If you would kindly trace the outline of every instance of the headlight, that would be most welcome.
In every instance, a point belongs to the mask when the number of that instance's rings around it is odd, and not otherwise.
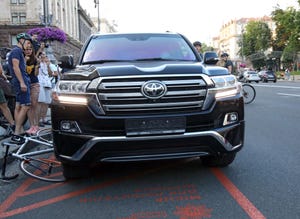
[[[52,97],[54,101],[58,101],[62,103],[68,104],[72,104],[87,105],[88,103],[88,96],[86,95],[86,91],[87,87],[90,82],[91,81],[65,81],[61,80],[63,81],[59,81],[55,87],[55,88],[52,93]]]
[[[223,76],[219,76],[211,77],[211,78],[215,84],[215,87],[218,88],[225,88],[229,87],[236,86],[236,81],[237,83],[236,77],[232,75],[227,75]]]
[[[203,110],[207,109],[214,101],[216,99],[233,96],[237,95],[241,90],[241,83],[237,82],[236,77],[233,75],[225,75],[221,76],[215,76],[211,77],[212,81],[213,81],[215,86],[213,88],[209,88],[207,93],[207,97],[203,105]]]
[[[74,93],[76,94],[81,93],[85,93],[87,87],[90,82],[91,81],[59,81],[56,86],[55,91],[59,93]]]
[[[211,89],[212,92],[215,93],[215,98],[221,98],[229,96],[234,96],[240,92],[239,84],[238,84],[235,76],[231,75],[227,75],[225,76],[220,76],[212,77],[212,81],[213,80],[215,84],[215,88]]]

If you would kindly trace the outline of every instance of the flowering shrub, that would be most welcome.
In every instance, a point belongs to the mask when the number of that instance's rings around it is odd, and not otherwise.
[[[33,34],[37,34],[38,36],[38,40],[41,41],[56,41],[54,40],[61,42],[61,43],[65,43],[67,39],[66,34],[62,30],[58,28],[49,27],[45,27],[39,28],[39,27],[37,28],[29,29],[28,34],[32,35]]]
[[[246,64],[242,63],[240,65],[241,68],[245,68],[246,66]]]

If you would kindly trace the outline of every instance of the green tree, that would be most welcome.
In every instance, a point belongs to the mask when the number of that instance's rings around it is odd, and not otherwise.
[[[297,54],[300,50],[300,11],[292,7],[290,7],[285,10],[277,8],[272,12],[272,18],[276,25],[276,36],[273,42],[273,51],[282,51],[282,55],[281,59],[285,66],[291,65],[296,62]],[[300,0],[298,0],[299,6],[300,4]]]
[[[260,21],[251,21],[246,25],[245,30],[239,42],[240,49],[239,54],[246,57],[251,60],[254,67],[257,68],[264,66],[265,64],[264,59],[265,61],[265,56],[263,52],[270,48],[272,44],[272,34],[270,29],[267,23]]]

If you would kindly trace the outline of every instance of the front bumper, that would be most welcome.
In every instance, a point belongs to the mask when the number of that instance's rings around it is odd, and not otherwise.
[[[243,147],[245,122],[244,121],[244,105],[242,95],[238,95],[233,97],[225,98],[215,102],[208,110],[197,112],[171,114],[167,113],[158,115],[136,116],[95,116],[87,106],[72,106],[57,104],[51,105],[51,111],[53,134],[53,140],[56,157],[62,162],[72,165],[92,165],[96,163],[103,162],[140,161],[152,160],[169,159],[193,157],[211,155],[218,155],[224,153],[234,153],[238,151]],[[159,117],[186,117],[186,130],[182,133],[175,133],[144,135],[128,136],[125,131],[125,120],[137,118],[152,118]],[[76,121],[80,127],[81,133],[70,133],[62,131],[60,125],[65,120]],[[224,125],[225,115],[231,112],[235,112],[238,116],[238,120],[233,123]]]
[[[203,131],[187,133],[155,136],[138,136],[134,137],[120,136],[110,136],[94,137],[82,135],[60,135],[59,132],[54,132],[54,138],[57,139],[56,143],[61,144],[66,144],[66,142],[71,143],[69,139],[72,139],[77,142],[83,139],[85,139],[82,146],[71,154],[66,154],[56,150],[56,155],[62,162],[76,164],[80,163],[91,164],[99,162],[111,162],[134,161],[169,159],[192,157],[210,155],[216,155],[220,153],[228,153],[235,152],[241,149],[243,145],[244,131],[244,122],[241,123],[210,131]],[[73,147],[69,144],[68,147]]]

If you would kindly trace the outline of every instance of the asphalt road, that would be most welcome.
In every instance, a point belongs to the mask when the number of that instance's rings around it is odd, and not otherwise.
[[[12,182],[0,182],[0,218],[10,217],[15,218],[98,218],[134,219],[155,218],[212,218],[216,219],[233,218],[252,218],[293,219],[300,218],[300,170],[300,133],[299,129],[300,117],[300,83],[290,82],[280,82],[275,84],[271,83],[265,84],[254,84],[257,94],[255,101],[246,106],[246,122],[245,145],[243,150],[239,152],[233,164],[223,169],[202,167],[200,159],[189,159],[172,161],[118,164],[107,164],[94,170],[94,175],[90,178],[58,184],[53,184],[34,180],[25,176],[20,171],[20,176]],[[9,172],[19,172],[16,163],[10,163]]]

